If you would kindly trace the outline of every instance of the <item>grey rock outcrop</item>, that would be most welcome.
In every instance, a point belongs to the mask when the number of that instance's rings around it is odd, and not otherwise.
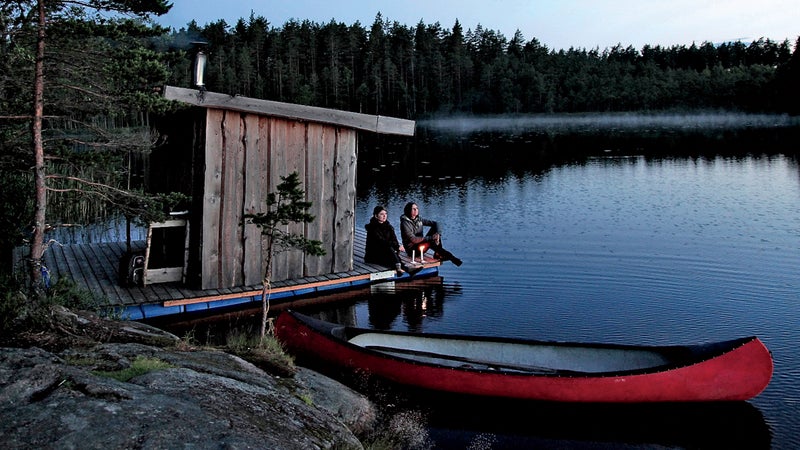
[[[367,429],[375,419],[375,409],[367,399],[339,383],[301,368],[293,379],[276,377],[237,357],[221,351],[207,349],[188,351],[136,343],[107,343],[88,348],[70,348],[56,354],[37,348],[0,347],[0,431],[5,449],[53,448],[152,449],[183,448],[203,449],[220,448],[242,449],[255,448],[291,449],[363,448],[353,432]],[[137,357],[163,361],[166,368],[150,371],[124,382],[102,375],[98,371],[116,371],[128,368]]]

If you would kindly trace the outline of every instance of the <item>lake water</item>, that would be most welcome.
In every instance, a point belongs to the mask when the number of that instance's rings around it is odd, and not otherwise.
[[[443,224],[445,247],[465,261],[462,267],[443,264],[438,277],[361,289],[335,304],[307,308],[301,311],[370,328],[515,337],[546,340],[591,341],[643,344],[690,344],[757,334],[774,354],[775,372],[768,389],[751,401],[716,404],[603,406],[599,405],[562,405],[447,399],[416,399],[414,405],[426,414],[431,443],[437,448],[718,448],[779,449],[800,448],[800,354],[795,348],[800,339],[800,167],[797,156],[800,131],[797,120],[780,116],[710,116],[689,118],[663,117],[618,117],[598,122],[584,115],[574,120],[531,119],[421,122],[416,139],[393,138],[360,142],[356,226],[365,225],[375,204],[384,204],[397,231],[404,203],[415,200],[422,214]]]
[[[507,405],[461,405],[447,409],[441,401],[431,414],[431,436],[440,448],[604,448],[665,446],[683,448],[800,448],[800,355],[795,348],[800,339],[800,170],[796,154],[797,130],[726,130],[700,135],[657,130],[633,137],[628,133],[579,134],[561,138],[541,133],[451,132],[423,131],[417,142],[401,145],[361,146],[356,222],[363,226],[376,204],[384,204],[397,231],[403,206],[409,199],[418,203],[422,214],[444,224],[444,245],[466,262],[460,268],[448,263],[440,268],[440,278],[374,289],[341,307],[310,311],[333,317],[346,308],[360,326],[385,329],[509,336],[522,338],[652,344],[688,344],[757,334],[773,353],[776,373],[764,393],[743,404],[631,408],[523,405],[521,412]]]

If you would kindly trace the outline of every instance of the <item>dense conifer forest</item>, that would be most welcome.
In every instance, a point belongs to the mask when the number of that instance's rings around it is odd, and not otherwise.
[[[534,38],[527,39],[518,31],[512,38],[480,25],[466,30],[457,20],[450,29],[438,23],[409,26],[384,19],[379,12],[372,26],[335,22],[290,21],[275,27],[266,18],[253,16],[230,26],[222,20],[200,27],[195,21],[166,37],[165,46],[204,40],[209,58],[206,83],[209,90],[233,94],[368,113],[418,119],[443,114],[501,114],[600,111],[648,111],[714,109],[768,112],[796,112],[798,96],[796,85],[800,63],[797,48],[788,39],[779,43],[763,38],[748,42],[697,43],[687,46],[646,45],[640,49],[619,44],[607,49],[591,48],[549,49]],[[188,58],[174,70],[172,83],[188,86],[191,63]]]

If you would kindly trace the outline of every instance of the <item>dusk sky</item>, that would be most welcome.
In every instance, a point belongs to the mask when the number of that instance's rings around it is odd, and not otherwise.
[[[223,19],[232,27],[241,18],[248,19],[251,14],[265,17],[273,27],[280,27],[289,19],[306,20],[322,24],[333,20],[350,25],[358,21],[368,29],[379,12],[390,21],[413,27],[421,21],[428,25],[439,22],[444,29],[450,30],[457,18],[465,32],[480,24],[483,28],[498,31],[509,40],[520,29],[526,41],[536,38],[550,49],[567,49],[571,47],[602,50],[620,44],[640,49],[646,44],[663,46],[700,44],[706,41],[716,43],[740,40],[747,43],[762,37],[778,42],[788,39],[793,45],[800,35],[800,8],[795,0],[540,0],[441,0],[367,1],[295,0],[291,1],[215,0],[173,0],[173,9],[165,16],[157,19],[157,23],[179,29],[195,19],[200,26]]]

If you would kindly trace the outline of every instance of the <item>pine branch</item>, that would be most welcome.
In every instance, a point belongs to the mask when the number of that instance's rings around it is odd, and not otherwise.
[[[109,185],[88,180],[72,176],[54,175],[46,175],[45,179],[59,179],[71,181],[95,187],[98,187],[106,189],[116,193],[124,197],[133,197],[131,198],[139,197],[141,194],[119,189]]]

